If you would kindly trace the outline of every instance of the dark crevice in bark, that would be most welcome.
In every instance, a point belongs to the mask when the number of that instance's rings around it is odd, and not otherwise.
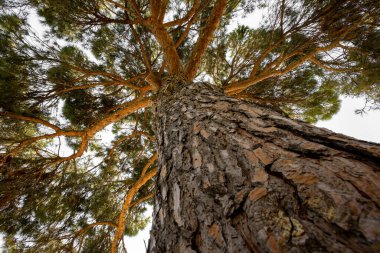
[[[329,136],[326,137],[321,135],[317,135],[311,132],[301,131],[291,126],[278,121],[273,120],[270,116],[266,115],[260,117],[265,120],[271,120],[275,126],[280,128],[291,132],[310,141],[324,145],[331,148],[350,153],[358,160],[370,162],[366,159],[373,161],[370,165],[375,165],[377,171],[380,171],[380,157],[360,148],[354,146],[350,146],[347,142],[341,140],[333,139],[329,139]],[[370,145],[376,145],[370,142],[359,140],[344,136],[340,134],[337,134],[330,132],[329,133],[341,138],[343,138],[360,143]],[[305,122],[299,122],[300,125],[305,126]]]
[[[297,185],[291,180],[287,179],[281,172],[273,171],[271,169],[274,164],[278,159],[277,159],[272,162],[272,163],[267,165],[264,167],[266,172],[270,175],[280,179],[281,180],[291,187],[293,190],[293,196],[297,203],[298,208],[297,213],[297,215],[301,217],[305,215],[306,211],[302,200],[298,193]]]
[[[320,159],[323,157],[325,157],[329,155],[327,154],[322,152],[318,152],[314,150],[313,151],[302,149],[295,145],[290,145],[288,148],[288,150],[298,154],[302,157],[319,160]]]
[[[370,196],[368,194],[361,190],[361,189],[351,182],[340,177],[340,179],[348,183],[357,190],[358,193],[362,196],[369,201],[371,201],[372,200]],[[379,209],[380,209],[380,206],[375,202],[373,202],[374,205]]]
[[[339,242],[346,246],[348,242],[352,243],[349,245],[357,252],[374,252],[368,246],[362,243],[366,241],[364,235],[358,231],[351,230],[347,231],[341,228],[336,224],[332,222],[327,223],[327,221],[317,213],[309,209],[304,205],[302,200],[298,192],[297,185],[293,181],[288,179],[280,172],[272,171],[271,169],[274,164],[277,160],[272,163],[265,166],[265,170],[268,174],[280,179],[288,185],[292,187],[293,191],[293,195],[297,202],[298,206],[298,210],[297,214],[292,214],[298,216],[301,220],[305,220],[311,223],[320,228],[322,232],[328,236],[333,236],[337,238]],[[294,225],[291,218],[288,219],[291,224],[290,236],[287,243],[291,243],[293,237],[292,234],[294,230]],[[318,217],[318,222],[311,220],[307,214],[309,211]],[[291,217],[293,215],[285,208],[281,208],[287,216]],[[309,249],[316,247],[315,242],[310,242],[310,238],[308,244]],[[328,251],[323,245],[319,244],[317,248],[322,248]],[[366,198],[370,200],[370,197],[364,193],[366,196]],[[358,191],[360,191],[357,187],[353,185]],[[326,230],[326,227],[331,228]],[[323,223],[323,226],[320,225]]]
[[[308,219],[308,221],[312,223],[322,231],[327,236],[331,237],[335,237],[337,241],[348,248],[349,248],[355,252],[362,252],[375,253],[375,251],[368,246],[365,238],[360,231],[352,230],[347,231],[343,229],[336,224],[332,222],[328,222],[322,217],[317,213],[311,211],[314,215],[318,216],[318,220],[312,220]]]
[[[248,197],[248,192],[247,190],[241,202],[237,203],[233,206],[233,210],[228,214],[227,213],[226,217],[232,219],[237,216],[244,212],[244,205]]]
[[[254,237],[252,232],[247,224],[248,219],[247,215],[243,209],[242,208],[235,212],[233,217],[231,217],[231,223],[239,233],[242,237],[247,247],[249,248],[250,252],[256,253],[260,253],[261,252],[259,246],[258,248],[257,242]]]
[[[197,253],[201,253],[201,252],[198,247],[198,244],[202,242],[199,241],[199,223],[198,223],[196,228],[194,232],[193,234],[192,232],[191,243],[191,249],[195,251]]]
[[[332,251],[328,249],[327,246],[323,245],[319,242],[317,238],[311,238],[307,240],[306,239],[305,248],[305,252],[330,252]]]
[[[157,181],[156,204],[149,248],[149,252],[217,253],[222,252],[266,252],[270,253],[287,252],[376,252],[380,250],[379,229],[380,225],[379,196],[379,175],[374,171],[379,170],[380,150],[378,146],[311,126],[299,121],[294,121],[264,107],[250,104],[227,97],[217,88],[200,83],[168,88],[157,101],[157,130],[159,175]]]

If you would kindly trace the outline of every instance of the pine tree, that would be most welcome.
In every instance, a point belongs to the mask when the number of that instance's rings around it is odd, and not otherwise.
[[[0,23],[0,231],[5,234],[5,245],[10,252],[125,252],[122,236],[135,234],[149,222],[143,215],[147,205],[154,205],[153,224],[149,246],[149,252],[377,252],[380,248],[380,175],[380,145],[357,140],[309,125],[332,116],[339,110],[339,95],[365,96],[368,103],[362,110],[378,109],[380,100],[379,75],[380,71],[380,4],[371,0],[258,0],[254,1],[236,0],[127,0],[2,0]],[[267,14],[258,29],[240,25],[231,30],[231,24],[240,16],[254,15],[259,9]],[[28,19],[35,11],[48,29],[42,37],[33,30]]]

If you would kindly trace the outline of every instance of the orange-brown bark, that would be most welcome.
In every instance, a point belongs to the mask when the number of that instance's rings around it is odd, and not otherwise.
[[[218,27],[221,19],[225,11],[227,4],[227,0],[217,0],[212,11],[210,16],[206,24],[202,29],[198,39],[191,53],[186,66],[185,73],[188,80],[192,80],[195,76],[198,69],[201,63],[202,58],[209,44],[212,40],[214,32]]]
[[[27,121],[32,122],[43,125],[52,129],[56,131],[61,131],[61,128],[49,122],[38,118],[25,116],[17,114],[10,112],[0,112],[0,116],[3,116],[15,119]]]
[[[181,72],[182,70],[182,64],[174,43],[172,38],[171,36],[163,25],[153,21],[148,27],[159,43],[162,48],[165,57],[165,61],[167,65],[169,73],[173,74],[177,74]]]
[[[150,107],[153,103],[152,99],[150,98],[139,98],[137,99],[132,101],[126,104],[124,108],[117,111],[102,119],[98,121],[93,125],[86,131],[88,136],[91,137],[108,125],[114,122],[116,122],[134,112],[142,108]]]
[[[118,222],[118,226],[113,239],[111,249],[111,253],[116,253],[117,251],[118,245],[124,233],[125,225],[125,220],[127,212],[131,205],[133,198],[140,188],[149,180],[155,176],[157,172],[157,168],[154,168],[147,173],[143,175],[141,175],[140,179],[136,182],[128,192],[124,201],[121,212],[120,213]]]

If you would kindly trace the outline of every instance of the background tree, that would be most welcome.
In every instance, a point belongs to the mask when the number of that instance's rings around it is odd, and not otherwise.
[[[242,244],[242,251],[311,250],[323,250],[332,243],[317,233],[334,230],[336,244],[329,251],[359,250],[376,251],[380,240],[375,226],[380,220],[376,195],[379,157],[378,147],[314,129],[298,121],[291,121],[285,117],[312,122],[329,118],[339,110],[339,95],[366,96],[369,110],[379,108],[379,28],[380,6],[376,1],[283,0],[279,1],[209,0],[176,1],[62,0],[28,0],[20,1],[2,0],[1,4],[0,39],[0,107],[1,125],[0,228],[6,235],[6,246],[12,251],[49,252],[96,252],[124,250],[120,242],[125,234],[134,234],[148,223],[142,214],[158,188],[156,211],[161,207],[174,214],[165,225],[183,233],[183,237],[172,238],[163,227],[156,214],[150,251],[185,251],[232,251]],[[213,113],[225,119],[224,128],[230,128],[258,117],[262,123],[248,131],[265,132],[260,140],[270,141],[289,151],[287,155],[264,147],[266,157],[255,148],[242,163],[254,164],[257,159],[261,161],[253,175],[269,179],[271,189],[276,193],[276,180],[282,179],[293,184],[291,189],[282,189],[290,194],[301,190],[305,182],[315,184],[309,170],[305,173],[308,178],[290,178],[275,170],[276,166],[293,166],[285,163],[276,164],[267,157],[270,152],[283,155],[296,166],[299,161],[290,154],[299,146],[298,153],[310,158],[329,157],[335,161],[328,165],[344,170],[339,158],[351,158],[367,177],[347,190],[347,186],[338,189],[355,197],[355,202],[337,201],[343,196],[333,195],[332,200],[313,205],[307,193],[297,199],[303,208],[275,206],[270,198],[266,203],[276,212],[277,228],[268,234],[242,227],[235,242],[227,241],[226,229],[248,222],[242,213],[229,220],[234,209],[245,210],[245,201],[236,201],[225,212],[227,225],[203,222],[207,228],[197,226],[200,220],[183,229],[178,203],[195,181],[188,180],[188,184],[176,183],[182,177],[194,178],[194,174],[177,174],[172,168],[203,168],[206,155],[215,151],[190,148],[193,134],[200,134],[206,139],[212,134],[203,127],[219,123],[216,116],[208,122]],[[240,15],[250,15],[259,8],[268,13],[261,26],[256,29],[240,26],[231,31],[228,26]],[[228,136],[235,136],[234,142],[241,151],[245,143],[241,141],[244,132],[239,131],[240,137],[222,130],[214,148],[219,152],[232,143]],[[319,224],[323,219],[325,228],[307,227],[297,209],[320,211]],[[31,11],[36,11],[49,30],[41,37],[34,33],[26,20]],[[356,207],[351,209],[366,216],[358,224],[351,225],[354,215],[328,208],[338,203]],[[265,196],[264,190],[253,183],[240,191],[241,199]],[[308,138],[308,142],[287,140],[282,144],[285,128]],[[227,108],[249,115],[248,119],[236,118]],[[245,167],[222,156],[229,168]],[[320,194],[327,194],[330,183],[326,174],[321,179],[327,187]],[[174,202],[165,206],[165,186]],[[231,195],[237,190],[232,179],[227,185]],[[159,170],[161,175],[156,188],[152,179]],[[173,157],[173,150],[180,154],[192,156],[192,163],[184,156]],[[206,81],[212,85],[189,85],[195,81]],[[246,238],[252,232],[259,241],[253,242]],[[166,169],[172,172],[170,179],[163,181]],[[223,194],[217,190],[208,193],[215,196]],[[211,237],[207,239],[202,229],[207,229]],[[179,157],[183,157],[183,163],[173,164]],[[222,206],[229,203],[228,198],[220,201]],[[278,128],[281,134],[268,134]],[[203,112],[202,102],[210,107]],[[219,189],[218,184],[203,182]],[[241,175],[235,179],[240,182],[245,178]],[[250,132],[247,136],[258,143]],[[311,141],[329,148],[312,145]],[[180,150],[182,139],[186,148]],[[172,119],[182,109],[182,115]],[[368,168],[361,163],[367,159]],[[182,210],[187,202],[180,202]],[[191,125],[198,119],[200,125]],[[338,233],[347,233],[338,238]]]

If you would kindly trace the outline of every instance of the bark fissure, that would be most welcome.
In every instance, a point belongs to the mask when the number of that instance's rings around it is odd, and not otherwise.
[[[199,225],[198,225],[195,231],[192,235],[191,244],[191,249],[195,251],[197,253],[201,253],[201,252],[198,247],[197,245],[199,244],[197,242],[199,230]]]
[[[274,163],[269,164],[264,167],[266,172],[270,175],[274,177],[278,178],[284,182],[288,185],[293,189],[293,193],[294,199],[295,199],[298,206],[297,213],[298,216],[303,217],[306,211],[305,210],[304,205],[301,198],[298,193],[297,185],[291,180],[287,179],[281,172],[272,171],[271,169],[272,165],[278,160],[276,160],[272,162]],[[291,226],[292,224],[292,230],[293,228],[293,224],[290,219]],[[286,210],[283,211],[287,212]]]
[[[308,218],[307,211],[312,212],[319,217],[319,223],[322,219],[325,225],[327,221],[317,213],[312,210],[307,210],[304,206],[304,204],[298,192],[297,185],[292,181],[286,178],[283,174],[279,172],[275,172],[271,171],[271,167],[276,161],[273,162],[273,163],[266,166],[265,167],[266,172],[271,175],[275,177],[280,179],[293,188],[294,192],[293,193],[294,199],[296,199],[298,206],[298,211],[296,215],[304,219],[318,227],[319,227],[318,223]],[[331,230],[321,230],[326,236],[330,236],[333,234],[339,235],[337,237],[338,241],[343,244],[347,244],[347,242],[351,242],[350,246],[358,252],[363,249],[363,247],[370,251],[366,245],[361,245],[360,241],[364,241],[365,241],[365,237],[360,232],[354,236],[357,238],[353,238],[352,233],[348,233],[341,228],[336,224],[330,223],[331,228],[333,229],[334,233],[331,232]],[[289,221],[291,226],[290,229],[290,236],[288,240],[290,244],[293,237],[293,233],[295,229],[294,223],[290,217]],[[282,209],[287,216],[295,215],[287,212],[289,210]],[[351,241],[359,239],[359,242],[354,243]],[[364,196],[368,199],[370,199],[369,196]],[[361,191],[353,185],[359,192]]]
[[[156,116],[159,167],[153,226],[149,246],[149,252],[321,252],[358,252],[363,249],[367,252],[378,252],[380,239],[380,215],[379,206],[380,176],[377,171],[380,149],[377,145],[360,141],[311,126],[299,121],[294,121],[271,109],[225,96],[221,90],[204,83],[187,84],[179,78],[172,78],[162,85],[166,89],[158,93]]]
[[[319,131],[323,131],[324,135],[320,133],[316,134],[312,132],[301,131],[281,122],[275,121],[273,120],[272,122],[275,126],[285,130],[289,131],[310,141],[325,145],[331,148],[344,151],[353,154],[357,154],[356,158],[359,159],[367,158],[374,161],[375,168],[380,172],[380,154],[377,150],[378,148],[372,143],[364,141],[359,141],[359,142],[369,146],[369,148],[363,148],[359,145],[357,146],[352,146],[347,142],[349,141],[353,142],[357,145],[358,141],[353,138],[339,134],[334,133],[326,129],[318,129]],[[262,118],[265,120],[272,119],[271,117],[265,116]],[[297,122],[304,126],[310,128],[306,124],[302,122]],[[332,135],[336,138],[331,139],[329,135]]]

